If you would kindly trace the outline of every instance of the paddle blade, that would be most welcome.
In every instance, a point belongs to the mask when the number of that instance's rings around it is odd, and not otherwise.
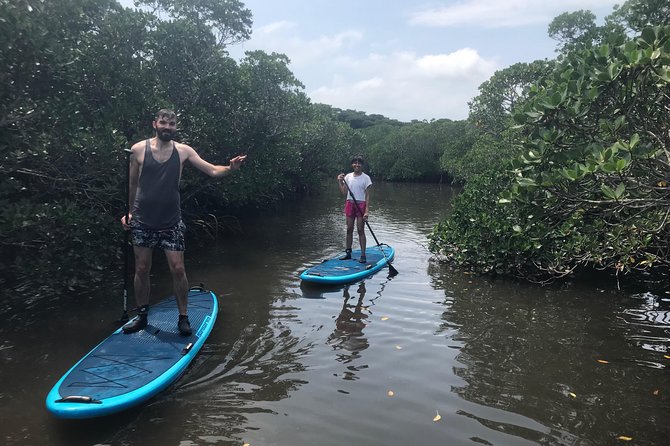
[[[393,277],[399,274],[399,272],[393,267],[391,263],[388,263],[389,271],[389,277]]]

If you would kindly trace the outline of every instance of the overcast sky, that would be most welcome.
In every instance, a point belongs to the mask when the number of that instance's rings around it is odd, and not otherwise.
[[[261,50],[286,54],[291,60],[290,69],[305,86],[305,93],[315,102],[325,103],[340,108],[379,114],[403,121],[446,118],[457,120],[467,118],[469,101],[478,94],[478,86],[498,70],[519,62],[555,58],[556,42],[547,36],[547,26],[553,18],[564,12],[588,9],[595,14],[599,23],[623,0],[444,0],[440,1],[402,0],[246,0],[245,4],[253,13],[253,34],[249,41],[229,48],[231,56],[239,60],[246,50]]]

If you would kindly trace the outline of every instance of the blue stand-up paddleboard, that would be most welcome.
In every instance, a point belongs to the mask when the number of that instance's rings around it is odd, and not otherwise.
[[[58,418],[79,419],[106,416],[138,405],[164,390],[180,376],[198,353],[213,328],[218,310],[217,297],[210,291],[193,287],[189,292],[189,318],[193,332],[191,336],[181,336],[177,330],[178,311],[175,296],[168,298],[150,307],[147,327],[135,333],[125,335],[120,328],[97,346],[69,370],[55,385],[49,393],[46,400],[47,409]]]
[[[383,268],[393,260],[394,254],[394,250],[390,245],[384,244],[366,248],[366,263],[360,263],[358,260],[360,256],[360,250],[353,250],[351,254],[352,259],[344,260],[339,260],[344,254],[340,253],[335,257],[327,260],[316,266],[309,268],[300,275],[300,279],[306,282],[325,284],[342,284],[357,281],[373,274]]]

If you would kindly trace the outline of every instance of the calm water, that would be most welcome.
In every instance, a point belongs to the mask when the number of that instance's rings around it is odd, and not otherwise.
[[[28,302],[6,306],[0,327],[0,442],[6,445],[420,445],[556,445],[667,445],[670,432],[670,300],[670,296],[616,291],[616,283],[547,287],[476,277],[430,262],[426,238],[434,223],[446,213],[453,190],[433,185],[375,185],[370,223],[379,241],[395,246],[397,276],[389,279],[383,271],[361,283],[332,288],[302,287],[297,277],[304,268],[342,249],[344,233],[341,203],[334,181],[329,192],[241,225],[238,235],[201,246],[189,245],[187,265],[192,284],[202,282],[220,295],[222,308],[216,327],[191,369],[172,388],[139,408],[99,420],[67,422],[51,418],[44,407],[44,396],[64,371],[110,332],[121,312],[120,290],[110,289],[88,297],[61,296],[48,302]],[[161,297],[171,292],[164,261],[155,257],[154,296]]]

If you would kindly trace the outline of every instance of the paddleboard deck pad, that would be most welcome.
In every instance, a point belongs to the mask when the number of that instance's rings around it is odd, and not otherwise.
[[[394,250],[391,246],[384,244],[366,248],[366,263],[361,263],[357,260],[360,258],[360,250],[353,250],[351,254],[351,259],[345,260],[341,260],[345,253],[339,253],[338,255],[304,271],[300,276],[301,281],[323,284],[342,284],[356,281],[372,275],[384,267],[394,259]]]
[[[181,376],[201,348],[213,328],[218,311],[217,297],[210,291],[194,287],[189,292],[189,319],[193,332],[191,336],[181,336],[177,330],[178,312],[176,300],[173,296],[149,307],[148,326],[136,333],[124,334],[120,328],[98,345],[70,369],[55,385],[46,398],[47,409],[58,418],[79,419],[106,416],[135,406],[147,400],[163,390]]]

